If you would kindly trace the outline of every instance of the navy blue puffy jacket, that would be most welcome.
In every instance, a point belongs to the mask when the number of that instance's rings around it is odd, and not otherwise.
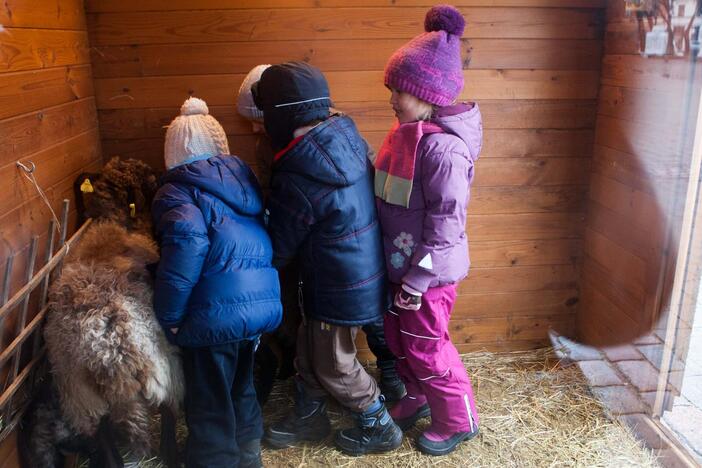
[[[270,196],[268,201],[269,229],[275,252],[274,264],[282,266],[297,256],[302,283],[304,313],[307,317],[342,326],[362,325],[377,320],[386,309],[386,275],[383,250],[374,199],[372,166],[367,156],[369,149],[350,118],[336,114],[312,129],[291,147],[273,164]]]
[[[157,270],[154,293],[154,307],[158,320],[166,330],[177,326],[176,344],[189,347],[206,346],[254,338],[262,333],[274,330],[280,323],[282,310],[277,272],[272,266],[272,247],[263,223],[261,192],[254,175],[248,166],[234,156],[223,155],[177,167],[167,172],[163,179],[164,184],[156,194],[152,208],[156,236],[161,248],[161,259]]]

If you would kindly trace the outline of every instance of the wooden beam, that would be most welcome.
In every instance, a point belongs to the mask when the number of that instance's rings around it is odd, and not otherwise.
[[[91,13],[179,10],[237,9],[278,8],[302,8],[365,7],[388,7],[405,8],[409,6],[433,7],[435,3],[431,0],[239,0],[234,4],[229,0],[199,0],[195,8],[192,2],[185,0],[86,0],[86,12]],[[455,0],[451,3],[458,7],[527,7],[536,8],[540,7],[579,8],[597,8],[602,9],[606,7],[606,0]]]
[[[359,37],[368,39],[411,38],[422,32],[424,17],[427,11],[426,7],[388,8],[360,8],[241,9],[235,10],[150,11],[88,14],[89,30],[93,46],[170,43],[229,42],[260,40],[273,40],[277,41],[304,40],[353,39]],[[604,25],[601,11],[594,9],[479,7],[460,8],[469,26],[470,38],[596,39],[601,37]]]

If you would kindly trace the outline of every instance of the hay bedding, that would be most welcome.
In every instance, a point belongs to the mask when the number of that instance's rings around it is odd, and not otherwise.
[[[607,417],[604,409],[592,396],[577,366],[561,366],[550,348],[532,351],[496,354],[488,353],[475,353],[462,356],[473,382],[481,418],[481,434],[471,441],[461,444],[454,453],[443,457],[423,456],[414,447],[414,439],[429,423],[428,419],[422,420],[418,426],[407,433],[400,448],[392,453],[349,458],[333,448],[332,438],[318,445],[307,445],[278,451],[267,449],[263,451],[264,466],[277,467],[423,467],[427,466],[460,467],[659,467],[654,453],[643,448],[625,428]],[[292,407],[292,383],[288,381],[277,384],[264,411],[265,423],[269,424],[287,412]],[[328,411],[334,427],[345,427],[352,424],[350,415],[333,403]],[[151,468],[162,466],[155,458],[139,465]]]

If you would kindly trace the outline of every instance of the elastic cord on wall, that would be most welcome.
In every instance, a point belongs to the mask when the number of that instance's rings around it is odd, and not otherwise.
[[[55,222],[55,227],[59,236],[61,233],[61,223],[54,211],[45,193],[36,180],[34,174],[36,167],[34,163],[30,161],[28,162],[28,166],[19,161],[16,162],[17,167],[21,170],[21,174],[34,185],[35,188],[41,198],[48,208]]]

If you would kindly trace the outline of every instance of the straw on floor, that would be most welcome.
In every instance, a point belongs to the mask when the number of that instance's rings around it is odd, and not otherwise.
[[[407,433],[401,447],[392,453],[354,458],[346,456],[334,449],[331,439],[324,443],[279,450],[263,449],[264,466],[277,467],[423,467],[430,466],[453,467],[658,467],[655,454],[642,447],[624,427],[608,418],[604,409],[591,394],[577,366],[562,365],[550,348],[531,351],[495,354],[483,352],[464,355],[463,359],[472,378],[481,417],[481,435],[463,444],[453,454],[442,457],[423,456],[414,447],[414,439],[430,421],[422,420],[418,427]],[[292,405],[292,386],[290,381],[278,383],[264,409],[265,423],[269,424],[286,413]],[[350,416],[337,405],[332,403],[329,414],[336,428],[352,424]],[[140,466],[161,467],[155,459]]]

